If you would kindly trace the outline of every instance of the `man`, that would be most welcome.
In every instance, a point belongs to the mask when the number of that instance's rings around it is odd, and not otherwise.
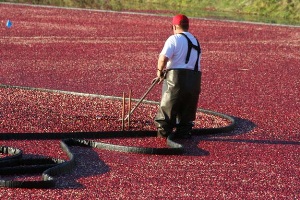
[[[188,138],[190,137],[196,114],[198,101],[200,92],[201,76],[200,60],[201,58],[201,50],[199,42],[192,34],[188,32],[189,28],[189,19],[184,15],[179,14],[173,17],[172,29],[174,34],[167,39],[161,52],[158,59],[157,70],[157,77],[162,81],[163,79],[162,93],[162,97],[158,111],[154,121],[157,128],[157,137],[168,137],[176,127],[176,131],[173,133],[175,138]]]

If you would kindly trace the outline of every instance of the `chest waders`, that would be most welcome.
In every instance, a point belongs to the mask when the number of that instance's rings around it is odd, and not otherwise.
[[[192,49],[196,50],[198,54],[196,64],[195,62],[194,70],[184,69],[173,69],[168,71],[166,78],[163,84],[163,89],[161,102],[155,119],[155,123],[158,129],[158,136],[166,137],[171,134],[174,128],[176,128],[175,134],[179,136],[189,134],[192,129],[195,118],[199,96],[201,90],[200,86],[201,82],[201,73],[198,69],[199,58],[201,51],[200,45],[197,39],[197,45],[199,46],[194,45],[186,35],[182,33],[181,34],[187,39],[188,43],[188,50],[185,61],[186,65],[189,61]]]

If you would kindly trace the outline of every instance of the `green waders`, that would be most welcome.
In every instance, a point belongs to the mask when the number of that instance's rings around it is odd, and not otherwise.
[[[173,128],[176,128],[176,134],[182,135],[189,134],[192,129],[196,115],[197,105],[199,97],[201,90],[200,83],[201,85],[201,72],[197,71],[190,70],[184,69],[179,69],[177,70],[169,70],[163,83],[162,97],[159,108],[157,114],[155,118],[155,123],[161,136],[167,136],[172,133]]]

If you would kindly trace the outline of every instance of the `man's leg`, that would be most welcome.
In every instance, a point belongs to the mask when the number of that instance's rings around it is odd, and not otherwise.
[[[168,75],[173,73],[169,71],[165,80],[164,79],[162,93],[162,97],[159,108],[157,114],[155,118],[155,124],[158,130],[158,136],[161,137],[166,137],[171,134],[176,124],[177,108],[177,101],[176,90],[174,90],[174,85],[173,81]]]
[[[178,111],[178,124],[176,125],[176,129],[175,136],[178,138],[187,138],[191,137],[191,132],[194,125],[194,121],[196,117],[197,108],[199,96],[201,89],[200,85],[201,83],[201,73],[192,71],[186,71],[188,72],[182,74],[182,79],[189,83],[187,83],[184,88],[185,88],[181,94],[181,99],[184,99],[181,103],[180,109]]]

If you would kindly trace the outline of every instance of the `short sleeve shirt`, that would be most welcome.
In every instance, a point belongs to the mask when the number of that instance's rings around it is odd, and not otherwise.
[[[194,70],[195,64],[197,61],[197,57],[200,56],[198,66],[198,70],[201,71],[200,61],[201,55],[198,55],[198,51],[192,48],[189,61],[187,64],[185,63],[186,57],[188,50],[188,42],[186,38],[182,35],[180,34],[176,34],[171,36],[167,39],[161,52],[160,55],[164,55],[169,58],[169,60],[167,64],[167,69],[189,69]],[[194,45],[198,45],[196,39],[191,33],[187,32],[183,32],[191,41]]]

